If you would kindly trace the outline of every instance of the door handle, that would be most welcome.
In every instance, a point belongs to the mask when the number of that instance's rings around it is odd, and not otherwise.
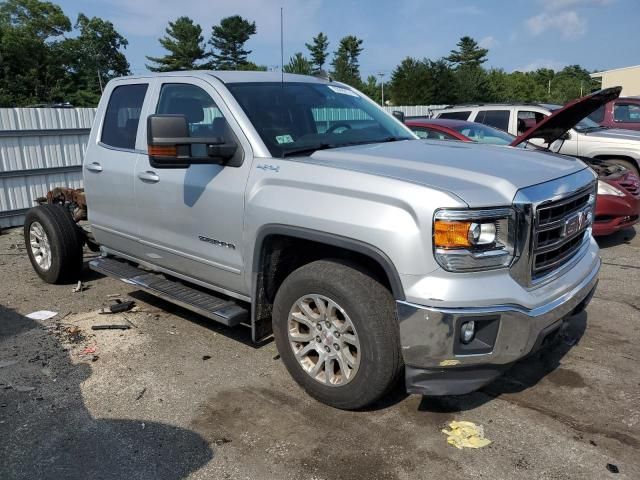
[[[93,172],[97,172],[98,173],[103,171],[103,167],[98,163],[96,162],[92,162],[94,163],[86,164],[85,167],[86,169]]]
[[[159,182],[160,178],[155,172],[151,171],[145,171],[147,172],[142,172],[138,174],[139,179],[140,179],[144,182],[152,183],[156,183]]]

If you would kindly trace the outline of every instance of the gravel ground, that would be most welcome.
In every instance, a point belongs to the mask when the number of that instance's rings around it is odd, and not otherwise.
[[[0,235],[0,479],[418,479],[431,478],[544,479],[639,479],[640,471],[640,374],[637,367],[640,354],[640,238],[632,229],[601,242],[604,265],[597,294],[585,313],[575,317],[551,347],[520,363],[488,388],[462,397],[424,398],[396,393],[367,412],[341,412],[317,403],[302,392],[286,373],[272,342],[254,349],[247,328],[228,329],[135,290],[127,284],[85,270],[83,279],[86,290],[73,294],[73,285],[46,286],[30,268],[19,229]],[[447,444],[441,429],[453,420],[468,420],[482,426],[492,444],[480,450],[459,450]],[[97,314],[114,294],[137,301],[133,312],[109,316]],[[133,328],[123,331],[91,331],[92,323],[127,323]],[[60,315],[45,321],[33,321],[24,316],[36,310],[54,310]]]

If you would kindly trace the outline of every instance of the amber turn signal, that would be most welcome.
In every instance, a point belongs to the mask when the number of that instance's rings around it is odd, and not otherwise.
[[[148,153],[150,156],[165,157],[177,157],[177,148],[175,145],[165,146],[156,146],[148,145]]]
[[[451,221],[443,220],[436,220],[434,226],[434,243],[436,248],[462,248],[471,246],[468,236],[468,233],[472,222]]]

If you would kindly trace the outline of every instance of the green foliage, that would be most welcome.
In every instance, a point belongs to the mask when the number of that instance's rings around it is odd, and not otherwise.
[[[380,104],[382,103],[382,84],[378,83],[377,78],[373,75],[369,75],[364,83],[360,87],[362,92],[377,103]]]
[[[189,17],[183,16],[178,18],[175,22],[169,22],[169,26],[165,30],[167,35],[159,40],[160,44],[170,53],[162,57],[145,57],[150,61],[157,65],[147,65],[148,69],[155,72],[177,71],[184,70],[193,70],[207,67],[202,63],[207,56],[202,44],[203,43],[202,28]]]
[[[222,19],[219,25],[213,26],[211,38],[208,42],[213,46],[213,51],[211,55],[213,57],[212,68],[219,70],[235,70],[240,69],[248,63],[247,58],[251,51],[245,49],[245,44],[251,36],[257,32],[255,22],[250,22],[238,15],[234,15]]]
[[[350,85],[357,88],[362,87],[362,82],[359,69],[359,57],[363,50],[362,43],[364,41],[352,35],[343,38],[340,42],[338,50],[334,54],[334,58],[332,62],[333,70],[332,77],[336,80]]]
[[[329,44],[328,38],[322,31],[318,35],[313,38],[311,44],[305,43],[306,48],[309,50],[314,73],[318,72],[322,70],[328,56],[327,52]]]
[[[301,52],[297,52],[292,58],[291,56],[289,63],[282,68],[285,73],[292,73],[306,75],[311,75],[313,72],[313,65]]]
[[[434,62],[427,59],[419,60],[407,56],[392,73],[389,89],[393,103],[397,105],[405,105],[420,104],[424,105],[446,103],[453,103],[457,100],[456,91],[457,85],[455,75],[451,68],[442,60]]]
[[[445,59],[457,67],[478,67],[487,60],[488,49],[480,48],[476,41],[472,38],[468,36],[463,36],[457,44],[458,50],[451,50],[450,55]]]
[[[37,0],[9,0],[0,4],[0,106],[19,106],[52,101],[57,98],[56,90],[64,70],[54,52],[58,50],[59,37],[71,30],[71,23],[59,7],[49,2],[41,2]]]

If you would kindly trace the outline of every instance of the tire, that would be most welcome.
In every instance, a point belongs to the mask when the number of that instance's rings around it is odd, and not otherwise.
[[[30,209],[27,213],[24,226],[24,233],[25,243],[30,261],[37,274],[46,282],[54,284],[71,282],[77,280],[82,269],[83,259],[83,243],[76,224],[69,213],[64,207],[57,205],[42,205]]]
[[[328,405],[345,410],[361,409],[380,399],[396,384],[403,370],[398,327],[393,296],[383,285],[356,267],[337,260],[321,260],[304,265],[293,272],[284,280],[275,297],[272,316],[275,341],[282,360],[290,374],[311,396]],[[324,363],[317,369],[322,359],[324,355]],[[299,362],[296,351],[303,359]],[[322,311],[328,312],[326,317],[322,315]],[[325,356],[323,349],[329,349]]]
[[[604,159],[604,163],[610,165],[619,165],[638,175],[639,173],[638,166],[631,161],[624,159],[618,159],[614,158],[605,160]]]

